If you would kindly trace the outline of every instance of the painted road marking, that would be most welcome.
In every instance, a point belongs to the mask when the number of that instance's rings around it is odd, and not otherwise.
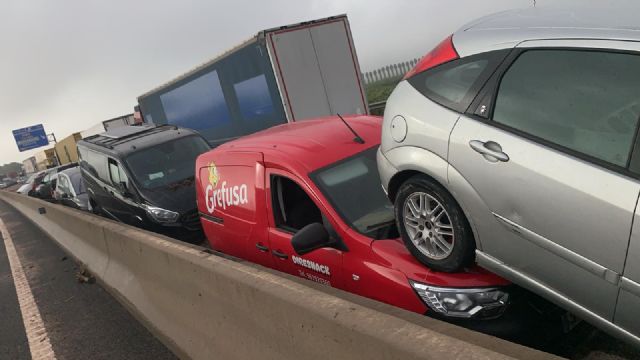
[[[17,295],[31,355],[33,360],[48,359],[55,359],[55,354],[53,350],[45,327],[41,318],[39,310],[35,302],[21,263],[14,246],[11,236],[2,219],[0,219],[0,231],[3,237]]]

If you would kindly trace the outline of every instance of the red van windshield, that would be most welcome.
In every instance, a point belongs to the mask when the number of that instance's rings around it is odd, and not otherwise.
[[[377,146],[316,171],[310,176],[346,223],[361,234],[372,237],[380,228],[395,226],[393,206],[382,189],[376,162]]]

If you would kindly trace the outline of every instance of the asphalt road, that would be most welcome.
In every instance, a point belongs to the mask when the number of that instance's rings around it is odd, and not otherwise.
[[[98,284],[79,283],[76,278],[78,267],[56,244],[16,210],[0,200],[0,215],[10,234],[53,350],[57,359],[176,359],[174,355]],[[30,359],[31,355],[11,270],[4,241],[0,242],[0,359]]]

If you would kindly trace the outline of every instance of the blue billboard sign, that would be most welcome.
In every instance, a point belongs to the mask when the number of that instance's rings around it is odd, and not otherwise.
[[[25,128],[17,129],[12,131],[17,145],[20,152],[37,148],[43,146],[47,146],[49,142],[42,123],[37,125],[31,126]]]

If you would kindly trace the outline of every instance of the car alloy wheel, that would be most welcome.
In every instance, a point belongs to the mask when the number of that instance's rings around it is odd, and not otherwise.
[[[445,208],[439,201],[429,194],[422,192],[415,192],[406,198],[403,211],[404,215],[403,222],[410,239],[418,250],[430,259],[437,260],[441,260],[450,256],[453,250],[455,242],[455,235],[449,214]]]

